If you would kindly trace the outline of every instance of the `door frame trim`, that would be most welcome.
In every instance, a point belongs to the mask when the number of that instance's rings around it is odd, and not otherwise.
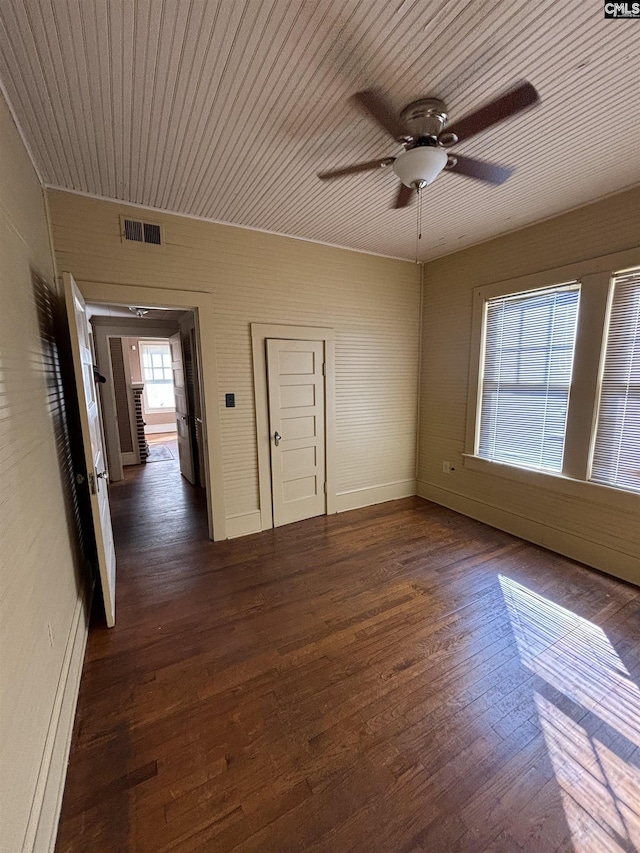
[[[336,475],[335,384],[335,330],[328,328],[273,324],[251,323],[255,408],[261,530],[273,529],[272,487],[271,478],[270,443],[267,380],[266,339],[324,341],[325,359],[325,445],[326,515],[337,513]]]
[[[183,308],[194,311],[196,334],[201,356],[200,363],[202,390],[202,411],[206,450],[205,457],[205,475],[209,529],[210,538],[217,541],[227,539],[227,534],[222,457],[221,430],[219,405],[217,362],[214,337],[210,334],[202,335],[201,329],[215,329],[215,315],[212,294],[199,291],[120,284],[98,281],[75,280],[86,301],[97,303]]]
[[[123,480],[123,459],[116,424],[116,413],[109,339],[114,338],[138,337],[143,338],[148,337],[150,328],[158,338],[170,337],[172,326],[161,325],[161,322],[151,320],[145,325],[135,326],[131,324],[125,326],[119,325],[117,317],[102,317],[96,316],[89,321],[92,328],[97,363],[106,366],[108,382],[99,388],[102,407],[102,414],[110,481],[115,482]],[[133,416],[131,428],[135,446],[137,440],[134,416]],[[141,462],[138,456],[137,463]]]

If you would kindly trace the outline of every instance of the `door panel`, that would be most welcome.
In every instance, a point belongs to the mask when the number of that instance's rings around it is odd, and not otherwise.
[[[267,339],[267,361],[271,442],[272,496],[275,527],[323,514],[326,510],[325,474],[324,347],[323,341],[310,341]]]
[[[65,301],[69,326],[76,387],[78,397],[86,470],[89,485],[92,519],[96,543],[98,564],[107,625],[111,628],[115,623],[115,595],[116,567],[115,552],[109,504],[107,467],[104,455],[99,408],[94,378],[89,326],[84,300],[71,275],[65,272],[64,279]]]
[[[290,418],[291,417],[282,418],[282,426],[284,431],[290,440],[301,438],[311,438],[315,437],[316,421],[315,417],[311,417],[303,416],[304,417]]]
[[[191,484],[195,484],[195,475],[193,461],[190,421],[190,415],[188,407],[187,392],[183,362],[181,334],[177,333],[170,338],[172,368],[176,413],[177,437],[180,469],[181,473]]]
[[[308,374],[315,374],[314,363],[314,353],[310,352],[306,353],[302,352],[279,352],[279,370],[281,376],[289,374],[295,375]]]
[[[285,384],[290,377],[286,376],[281,378],[281,384],[279,389],[280,409],[286,409],[304,407],[314,407],[316,402],[315,386],[305,381],[305,384],[293,385]],[[308,378],[303,374],[305,380]]]

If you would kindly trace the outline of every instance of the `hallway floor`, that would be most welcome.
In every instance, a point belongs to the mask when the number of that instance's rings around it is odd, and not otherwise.
[[[542,851],[637,851],[640,847],[640,590],[428,502],[413,498],[304,522],[233,541],[208,542],[203,494],[172,474],[169,462],[140,466],[112,489],[118,561],[117,626],[109,631],[95,615],[88,642],[57,848],[58,853],[150,853],[200,851],[247,853],[418,853]]]
[[[158,546],[162,542],[165,547],[195,537],[204,537],[208,542],[208,529],[205,490],[193,487],[180,473],[176,433],[150,434],[147,439],[151,449],[162,447],[170,452],[170,459],[124,468],[124,480],[111,485],[110,492],[112,516],[117,553],[118,583],[125,581],[121,573],[129,551]],[[120,593],[124,594],[124,585],[118,592],[117,608],[119,604]]]

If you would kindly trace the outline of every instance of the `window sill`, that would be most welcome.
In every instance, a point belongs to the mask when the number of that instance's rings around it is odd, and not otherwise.
[[[570,478],[559,474],[532,469],[523,468],[499,462],[490,461],[472,454],[463,454],[463,465],[470,470],[510,480],[514,482],[543,489],[598,504],[636,513],[640,512],[640,494],[600,484]]]

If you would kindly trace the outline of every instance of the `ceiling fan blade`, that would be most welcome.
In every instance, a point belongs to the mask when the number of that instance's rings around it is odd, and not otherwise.
[[[367,111],[394,139],[398,140],[411,135],[395,113],[387,104],[379,93],[373,90],[368,90],[357,93],[350,98]]]
[[[400,209],[406,207],[412,200],[414,193],[413,189],[401,183],[393,207],[395,209]]]
[[[325,180],[330,179],[384,167],[390,165],[394,162],[395,158],[391,157],[381,159],[363,162],[358,164],[318,173],[318,178]]]
[[[506,181],[513,173],[514,169],[509,167],[505,167],[489,162],[466,156],[454,154],[452,157],[456,161],[445,167],[446,170],[469,177],[477,179],[495,185],[500,185]]]
[[[455,134],[459,142],[463,141],[516,114],[539,102],[539,96],[535,88],[528,81],[524,81],[508,92],[458,121],[445,127],[442,135]]]

